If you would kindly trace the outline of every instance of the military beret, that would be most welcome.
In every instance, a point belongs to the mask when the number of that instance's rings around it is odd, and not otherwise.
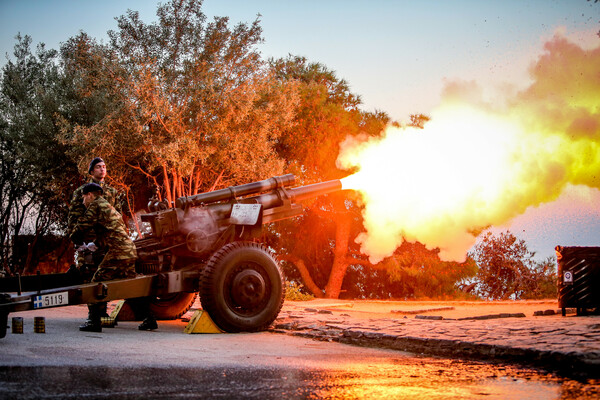
[[[86,194],[92,192],[98,192],[103,193],[103,188],[98,184],[92,182],[87,184],[83,187],[83,194]]]
[[[105,161],[103,159],[99,157],[95,157],[90,163],[89,166],[88,173],[91,174],[96,164],[100,163]]]

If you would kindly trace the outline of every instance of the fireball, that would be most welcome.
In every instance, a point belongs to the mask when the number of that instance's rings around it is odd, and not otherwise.
[[[600,189],[600,48],[585,50],[556,35],[545,47],[546,51],[532,67],[533,84],[521,93],[502,102],[505,106],[499,107],[458,94],[454,85],[452,98],[444,100],[423,129],[388,127],[379,138],[349,137],[341,145],[338,161],[339,168],[358,170],[355,174],[341,180],[345,189],[355,189],[361,193],[364,204],[364,231],[357,239],[364,253],[369,255],[371,263],[390,255],[403,240],[423,242],[431,248],[439,247],[441,259],[462,261],[475,241],[476,233],[489,226],[503,224],[533,206],[556,199],[567,184],[582,184]]]

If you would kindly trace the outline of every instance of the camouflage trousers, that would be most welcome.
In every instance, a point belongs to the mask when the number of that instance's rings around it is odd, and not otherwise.
[[[99,265],[92,279],[92,282],[107,281],[107,280],[120,279],[132,278],[136,277],[135,266],[135,259],[127,259],[121,260],[112,259],[108,260],[103,260]]]

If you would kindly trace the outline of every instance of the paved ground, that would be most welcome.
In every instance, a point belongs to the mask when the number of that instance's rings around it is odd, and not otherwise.
[[[394,399],[399,398],[422,399],[528,399],[595,400],[600,398],[600,380],[571,379],[536,369],[501,363],[480,362],[447,357],[415,356],[411,353],[396,350],[349,345],[294,336],[298,331],[284,331],[293,335],[268,332],[228,334],[183,334],[186,323],[181,320],[159,321],[159,330],[141,333],[137,328],[138,322],[121,320],[115,328],[104,328],[102,333],[80,332],[77,328],[88,314],[85,304],[66,307],[42,309],[11,314],[11,319],[21,317],[24,322],[22,335],[10,332],[0,342],[0,399],[108,399],[112,400],[213,398],[218,399],[242,398],[271,399]],[[307,310],[306,303],[286,303],[282,316],[301,314],[312,324],[319,325],[318,319],[323,316],[330,318],[344,317],[335,304],[318,301],[307,303],[314,307]],[[377,311],[390,305],[385,303],[353,303],[356,326],[366,326],[385,319]],[[45,334],[34,333],[35,317],[45,317]],[[364,343],[379,345],[378,337],[367,337]]]
[[[287,301],[273,327],[273,331],[323,340],[407,351],[422,354],[475,359],[504,361],[547,368],[571,376],[600,379],[600,315],[578,316],[570,309],[564,318],[555,300],[541,301],[476,302],[452,301],[435,302],[349,301],[316,299],[308,302],[295,302]]]
[[[391,349],[433,356],[514,363],[526,366],[542,367],[568,377],[592,379],[600,382],[600,315],[576,316],[573,310],[563,318],[555,300],[541,301],[476,302],[446,301],[439,302],[429,301],[353,301],[318,299],[300,302],[286,301],[278,318],[273,325],[272,332],[321,340],[385,349]],[[173,323],[177,332],[185,325],[184,321],[161,322],[162,332]],[[85,306],[64,308],[84,319],[86,311]],[[189,318],[200,305],[198,300],[184,318]],[[57,317],[51,317],[54,309],[48,309],[48,325]],[[132,336],[136,333],[136,322],[125,322],[132,325]]]

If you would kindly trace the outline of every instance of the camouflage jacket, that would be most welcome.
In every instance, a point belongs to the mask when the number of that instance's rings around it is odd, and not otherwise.
[[[114,207],[120,214],[121,210],[121,205],[119,201],[117,201],[117,190],[113,188],[104,182],[99,182],[93,179],[75,190],[69,206],[68,225],[67,232],[70,236],[73,232],[73,230],[79,219],[85,212],[86,208],[83,204],[83,187],[88,183],[94,182],[102,186],[104,192],[102,196],[107,200],[110,205]],[[93,235],[88,238],[88,242],[93,240]]]
[[[96,238],[95,243],[102,253],[106,253],[105,260],[116,260],[133,259],[137,258],[136,248],[128,233],[127,229],[121,216],[109,202],[101,196],[98,196],[87,208],[84,214],[79,219],[75,225],[70,238],[76,243],[81,243],[88,234],[93,232]]]

